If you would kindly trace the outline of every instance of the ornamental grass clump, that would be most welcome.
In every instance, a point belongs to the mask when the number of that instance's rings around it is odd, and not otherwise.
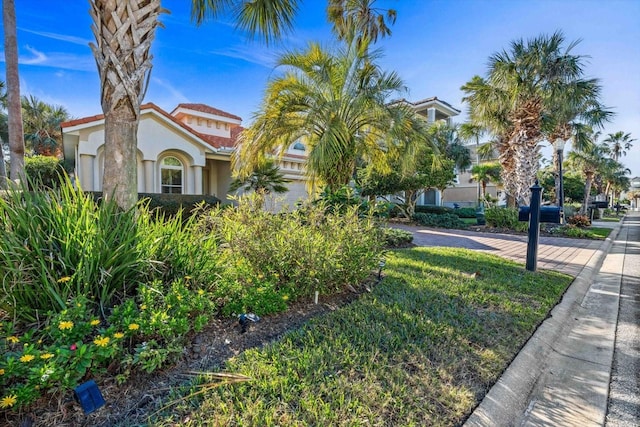
[[[28,322],[39,322],[48,311],[61,311],[72,297],[83,295],[89,296],[94,303],[104,308],[112,304],[116,297],[121,298],[131,294],[143,279],[150,264],[141,256],[138,235],[136,231],[136,212],[132,210],[123,212],[111,201],[103,201],[99,206],[79,188],[75,188],[67,178],[64,184],[54,191],[29,191],[26,185],[8,191],[0,201],[0,269],[2,291],[0,295],[0,308],[14,318]]]

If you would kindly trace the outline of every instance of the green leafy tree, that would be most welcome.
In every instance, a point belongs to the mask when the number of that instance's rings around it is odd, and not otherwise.
[[[581,150],[572,150],[568,156],[568,162],[581,171],[582,175],[585,180],[583,202],[580,212],[586,215],[590,199],[590,192],[598,173],[604,169],[612,166],[611,163],[616,161],[605,156],[607,149],[606,145],[598,144],[592,144]]]
[[[402,81],[396,73],[383,71],[375,64],[380,52],[368,52],[365,43],[361,46],[349,45],[338,49],[334,54],[312,42],[306,50],[287,53],[279,59],[278,65],[287,69],[283,75],[273,78],[268,84],[262,104],[253,124],[243,132],[241,148],[233,159],[243,177],[249,175],[256,165],[275,152],[285,153],[280,149],[300,140],[307,147],[306,172],[312,184],[327,185],[332,192],[351,181],[359,163],[370,164],[384,173],[390,170],[389,163],[395,159],[401,159],[403,167],[413,162],[419,145],[426,143],[425,122],[407,103],[389,103],[390,97],[404,89]]]
[[[621,156],[626,156],[627,152],[632,148],[632,142],[637,140],[632,138],[630,133],[625,133],[622,131],[617,132],[608,134],[607,138],[605,138],[603,142],[605,143],[608,148],[612,158],[618,162]]]

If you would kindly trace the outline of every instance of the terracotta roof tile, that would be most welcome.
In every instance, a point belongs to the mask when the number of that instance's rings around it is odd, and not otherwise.
[[[159,107],[152,103],[147,103],[140,106],[141,111],[152,109],[175,124],[186,130],[186,131],[199,138],[216,149],[223,147],[234,147],[236,141],[239,134],[243,129],[242,127],[235,127],[231,129],[231,138],[203,134],[196,131]],[[102,114],[92,116],[73,120],[61,123],[61,128],[66,128],[84,124],[105,119],[103,114]],[[190,104],[179,104],[182,105],[192,105]]]
[[[173,110],[171,114],[175,113],[176,110],[183,108],[201,112],[216,115],[242,121],[241,117],[209,106],[205,104],[197,103],[181,103]]]

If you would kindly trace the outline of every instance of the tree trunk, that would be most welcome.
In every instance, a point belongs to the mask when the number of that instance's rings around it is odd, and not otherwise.
[[[8,127],[10,156],[10,179],[15,180],[25,180],[24,157],[24,137],[20,93],[20,84],[18,67],[17,34],[15,8],[14,0],[3,0],[3,19],[5,43],[4,41],[5,55],[7,96]]]
[[[583,214],[587,214],[588,210],[588,205],[590,196],[590,192],[593,179],[593,174],[591,173],[587,173],[586,175],[586,179],[584,193],[583,206],[582,204],[581,213]]]
[[[160,0],[90,0],[93,23],[92,30],[98,46],[90,44],[95,57],[101,81],[101,103],[105,118],[105,156],[102,188],[105,199],[113,198],[121,209],[128,209],[134,206],[137,201],[137,134],[141,103],[144,98],[152,65],[149,52],[158,22],[158,15],[163,12],[160,5]]]

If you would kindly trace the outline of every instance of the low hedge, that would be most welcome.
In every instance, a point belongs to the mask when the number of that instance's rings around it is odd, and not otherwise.
[[[459,217],[460,218],[476,218],[476,208],[470,207],[466,207],[464,208],[454,209],[453,213]]]
[[[457,215],[449,213],[440,214],[424,213],[417,213],[413,216],[413,220],[416,222],[426,226],[446,228],[464,228],[467,226]]]
[[[178,213],[180,209],[183,209],[183,219],[189,218],[191,211],[204,201],[205,206],[212,207],[221,205],[221,200],[215,196],[207,195],[163,194],[165,193],[138,193],[138,200],[148,200],[150,210],[158,210],[165,214],[165,216],[174,217]],[[103,197],[103,192],[93,191],[91,193],[97,202]]]
[[[421,213],[428,214],[455,214],[454,209],[445,206],[429,205],[415,205],[415,214]]]

